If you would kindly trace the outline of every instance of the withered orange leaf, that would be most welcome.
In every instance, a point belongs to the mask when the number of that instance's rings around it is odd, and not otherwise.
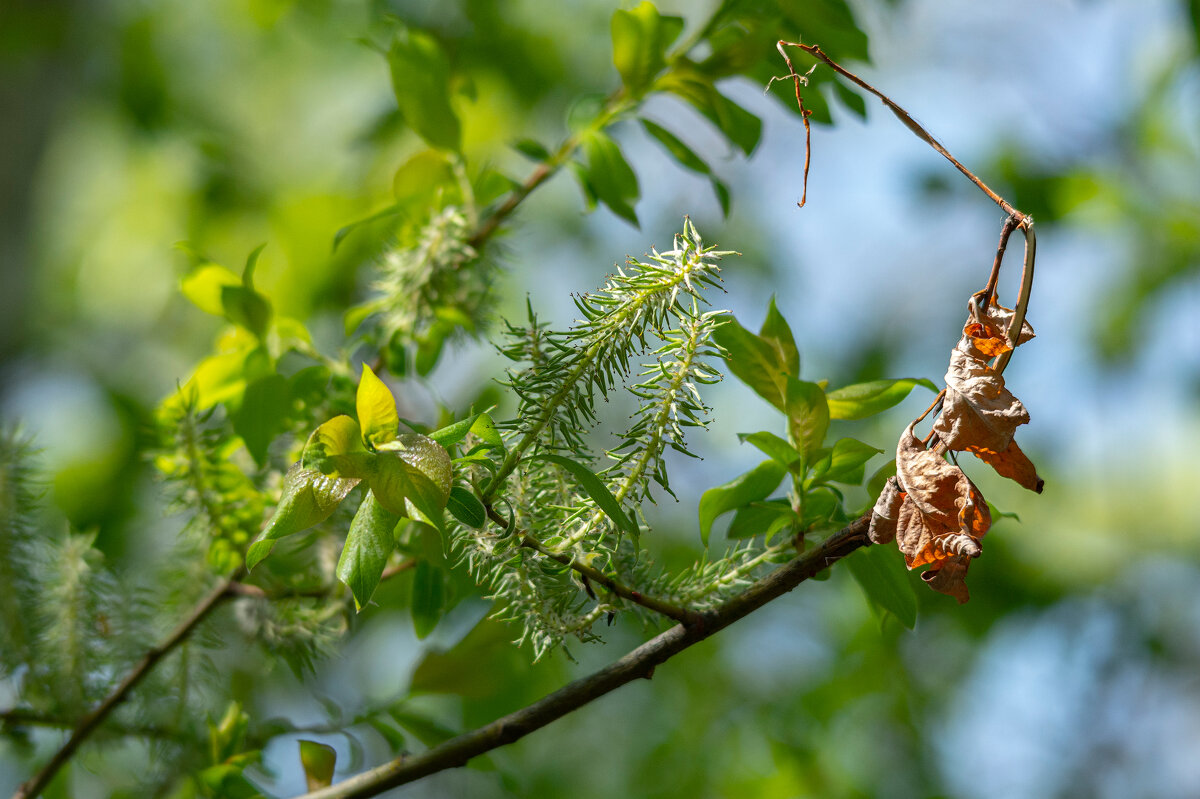
[[[1024,406],[1005,386],[1003,377],[988,364],[989,359],[1010,349],[1005,333],[1013,318],[1013,311],[994,302],[982,310],[978,307],[978,293],[969,303],[970,315],[964,329],[964,336],[952,352],[949,368],[945,377],[947,388],[941,414],[932,427],[938,438],[950,450],[971,452],[994,468],[1001,475],[1013,479],[1027,489],[1041,493],[1044,484],[1032,463],[1013,440],[1016,427],[1028,422],[1030,417]],[[1034,336],[1033,328],[1024,322],[1017,344],[1023,343]]]
[[[1040,494],[1044,487],[1044,480],[1037,475],[1036,468],[1013,439],[1005,450],[999,452],[984,447],[970,446],[967,450],[992,467],[1001,476],[1012,479],[1025,488]]]
[[[965,562],[981,553],[980,540],[990,527],[991,519],[987,504],[977,489],[961,469],[945,460],[942,445],[929,450],[913,433],[914,422],[904,431],[897,448],[897,473],[894,486],[889,481],[876,504],[872,519],[871,537],[885,539],[893,534],[910,570],[926,564],[931,565],[930,572],[940,572],[953,560],[956,564],[940,578],[926,578],[933,588],[965,601]]]
[[[1007,340],[1007,334],[1015,314],[1015,310],[1001,306],[993,294],[991,302],[984,308],[980,307],[985,292],[981,291],[974,294],[968,304],[969,316],[964,326],[964,333],[979,351],[990,358],[1012,349]],[[1016,344],[1020,346],[1036,336],[1029,322],[1023,320]]]
[[[922,579],[934,590],[952,596],[957,599],[960,604],[965,603],[969,600],[969,593],[965,580],[970,563],[970,559],[962,556],[956,556],[945,560],[939,568],[928,570],[921,574]]]

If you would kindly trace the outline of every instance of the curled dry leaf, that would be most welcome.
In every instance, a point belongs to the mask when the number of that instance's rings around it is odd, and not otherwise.
[[[964,335],[952,352],[949,368],[945,377],[947,389],[942,411],[932,428],[946,449],[971,452],[994,468],[999,474],[1014,480],[1026,488],[1041,493],[1044,484],[1034,466],[1013,439],[1016,427],[1028,423],[1030,417],[1024,406],[1005,386],[1003,377],[988,364],[989,359],[1011,349],[1006,336],[1014,312],[994,302],[981,311],[977,294],[970,303],[970,315],[964,329]],[[1021,344],[1035,336],[1031,327],[1024,322],[1017,343]]]
[[[944,460],[944,448],[928,449],[915,437],[911,423],[901,437],[897,450],[897,475],[888,481],[873,510],[869,535],[874,543],[885,543],[895,538],[909,568],[928,565],[932,566],[922,577],[935,590],[955,597],[961,602],[967,601],[968,595],[965,580],[969,560],[981,554],[980,540],[990,527],[991,519],[987,504],[978,490],[958,467]]]

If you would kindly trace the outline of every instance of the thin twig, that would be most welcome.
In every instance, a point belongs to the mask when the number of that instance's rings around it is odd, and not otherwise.
[[[0,711],[0,726],[25,727],[37,727],[63,729],[74,729],[80,721],[78,717],[71,717],[45,714],[21,708],[13,708],[8,710]],[[170,739],[178,737],[179,733],[166,728],[150,725],[129,725],[110,722],[105,725],[105,731],[121,736],[155,739]]]
[[[471,759],[515,741],[634,680],[652,677],[655,668],[679,653],[740,620],[868,543],[869,514],[863,516],[811,549],[767,575],[714,610],[703,614],[704,623],[692,626],[678,625],[640,646],[608,666],[571,683],[524,708],[418,754],[401,757],[329,787],[304,795],[299,799],[362,799],[446,769],[463,766]]]
[[[1025,241],[1024,260],[1021,289],[1007,336],[1011,349],[997,357],[992,369],[1001,374],[1015,351],[1031,295],[1036,247],[1036,237],[1033,230],[1033,219],[1008,203],[958,160],[903,108],[877,89],[833,60],[818,46],[779,40],[777,48],[789,66],[789,77],[798,78],[783,47],[797,47],[828,65],[840,75],[878,98],[910,131],[944,157],[969,180],[1008,214],[1002,234],[996,260],[987,288],[989,298],[994,291],[1000,263],[1011,232],[1010,223],[1021,230]],[[806,148],[806,175],[808,166],[808,153]]]
[[[529,534],[520,531],[521,545],[572,569],[587,579],[602,586],[614,594],[682,624],[689,626],[702,623],[703,615],[697,612],[640,592],[567,554],[553,551]],[[489,504],[485,504],[488,518],[503,529],[508,530],[509,522]]]
[[[790,58],[783,48],[786,43],[780,40],[777,44],[777,49],[785,60],[789,71],[788,77],[793,80],[797,105],[805,130],[805,158],[804,163],[802,197],[797,204],[801,209],[806,204],[807,186],[811,155],[811,128],[809,118],[813,112],[805,107],[799,86],[808,84],[808,75],[811,71],[805,75],[801,75],[796,72]],[[768,90],[776,79],[787,79],[774,77],[768,82]]]

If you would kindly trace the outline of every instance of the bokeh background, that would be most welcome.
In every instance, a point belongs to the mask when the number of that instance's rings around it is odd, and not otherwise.
[[[1200,145],[1200,10],[1194,0],[898,0],[850,4],[870,42],[871,63],[850,65],[912,112],[967,165],[1038,222],[1040,259],[1030,316],[1039,336],[1015,357],[1006,377],[1034,416],[1020,436],[1048,484],[1040,497],[972,472],[994,504],[1021,517],[998,523],[972,573],[969,605],[924,591],[915,632],[880,624],[846,573],[806,586],[628,688],[491,757],[484,767],[443,774],[407,790],[412,796],[727,796],[1186,797],[1200,795]],[[367,263],[351,248],[330,254],[336,230],[378,208],[412,140],[388,121],[394,105],[384,60],[358,41],[384,12],[462,43],[456,57],[476,74],[476,97],[464,115],[466,144],[514,175],[529,166],[503,143],[531,135],[556,141],[573,98],[614,86],[608,20],[616,4],[596,1],[139,0],[7,1],[0,10],[0,418],[34,434],[47,475],[46,499],[75,530],[95,530],[108,562],[129,570],[166,552],[174,530],[145,454],[152,409],[209,349],[217,325],[179,297],[183,240],[232,266],[266,240],[258,278],[281,312],[309,320],[319,342],[333,340]],[[867,374],[940,378],[969,294],[984,282],[1004,215],[873,101],[864,119],[833,99],[834,127],[815,127],[807,207],[798,210],[803,133],[797,119],[748,82],[732,82],[729,94],[764,119],[764,139],[750,160],[735,155],[680,102],[656,98],[647,115],[679,125],[732,189],[733,213],[725,220],[705,181],[671,164],[635,124],[616,130],[641,180],[640,231],[602,209],[587,216],[577,186],[564,174],[528,200],[502,243],[501,310],[520,317],[526,298],[559,326],[573,320],[569,291],[591,288],[623,257],[665,244],[689,213],[708,240],[743,253],[726,266],[723,305],[756,326],[772,293],[798,336],[805,378],[842,383]],[[455,645],[487,609],[468,602],[422,643],[401,613],[378,612],[354,629],[340,654],[301,679],[278,665],[253,714],[318,724],[332,702],[352,718],[356,709],[406,694],[422,662],[423,703],[454,729],[481,723],[621,654],[647,633],[617,625],[604,644],[580,645],[533,666],[494,629],[476,650],[431,660],[428,653]],[[693,548],[697,497],[759,460],[735,435],[777,424],[767,404],[731,381],[713,392],[714,424],[692,447],[706,457],[674,481],[681,501],[660,508],[665,539]],[[397,390],[414,415],[463,400],[502,363],[487,343],[459,345],[433,375],[431,391],[406,381]],[[255,778],[270,792],[289,795],[304,788],[292,735],[274,740]],[[117,747],[72,778],[80,796],[107,796],[139,754]],[[340,749],[339,777],[383,757],[380,740],[308,733]],[[915,396],[856,436],[886,449],[927,398]],[[28,754],[0,746],[0,793],[27,774]],[[711,3],[661,1],[658,8],[699,20]],[[1015,252],[1000,290],[1014,296]]]

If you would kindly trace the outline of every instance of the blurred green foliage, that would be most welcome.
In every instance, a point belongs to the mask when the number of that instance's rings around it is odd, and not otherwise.
[[[46,420],[33,447],[3,439],[3,545],[20,535],[36,545],[1,561],[5,641],[43,629],[0,657],[0,791],[42,763],[72,717],[21,718],[22,705],[86,707],[194,602],[213,571],[233,568],[310,430],[336,413],[353,413],[356,377],[340,365],[378,359],[400,382],[398,416],[432,430],[496,403],[498,392],[457,373],[498,374],[481,341],[499,316],[520,317],[528,263],[612,262],[600,232],[570,258],[522,229],[580,232],[579,209],[600,206],[636,225],[664,154],[709,181],[731,226],[757,234],[768,222],[741,216],[737,173],[765,138],[760,112],[740,98],[781,71],[775,39],[813,41],[842,61],[867,60],[865,27],[840,0],[657,4],[476,0],[437,4],[378,0],[220,0],[216,3],[12,0],[0,8],[0,107],[17,110],[0,123],[0,352],[4,408]],[[1200,705],[1192,676],[1200,655],[1193,453],[1103,483],[1108,464],[1060,462],[1048,495],[1032,503],[1000,487],[993,498],[1024,521],[998,523],[966,607],[923,590],[916,575],[893,571],[865,596],[850,574],[900,566],[859,560],[663,668],[657,675],[461,772],[440,775],[414,792],[555,796],[999,796],[963,772],[1005,776],[1007,762],[1036,763],[1019,795],[1188,795],[1199,783],[1161,751],[1193,742]],[[224,608],[142,688],[146,701],[115,715],[55,789],[59,795],[243,795],[304,789],[298,736],[335,746],[337,777],[511,712],[643,639],[649,630],[624,617],[604,634],[609,643],[531,662],[508,626],[488,619],[477,588],[418,524],[400,523],[395,545],[422,564],[382,582],[361,617],[328,601],[340,540],[300,532],[263,563],[265,587],[282,599],[244,598]],[[1156,314],[1193,288],[1200,263],[1200,152],[1193,101],[1199,63],[1195,46],[1158,66],[1139,102],[1065,155],[1011,142],[981,172],[1046,232],[1117,241],[1090,323],[1096,352],[1107,363],[1139,363]],[[771,402],[795,419],[795,439],[822,433],[802,454],[819,461],[826,429],[847,458],[891,447],[896,417],[850,432],[846,403],[901,402],[914,383],[820,404],[770,317],[762,332],[793,377]],[[790,509],[768,498],[794,461],[767,453],[774,485],[749,492],[705,517],[715,542],[792,523]],[[511,219],[493,242],[470,236],[539,165],[569,170],[580,189]],[[819,123],[866,115],[864,100],[818,70],[804,101]],[[658,559],[674,568],[695,560],[695,512],[664,510]],[[895,351],[882,339],[841,369],[839,386],[893,375]],[[1200,44],[1200,5],[1182,0],[1178,30]],[[200,386],[200,403],[158,405],[191,379]],[[796,135],[790,85],[778,84],[772,94]],[[190,528],[165,513],[171,496],[196,512]],[[879,466],[840,461],[856,484]],[[1049,765],[1020,747],[1025,738],[1054,754]],[[337,509],[328,527],[350,530],[352,509]],[[801,522],[835,523],[833,505]],[[738,416],[746,392],[714,413]],[[154,475],[179,476],[172,496]],[[570,276],[572,288],[593,286],[595,276]],[[758,432],[741,449],[771,447]],[[659,150],[636,145],[642,130]]]

